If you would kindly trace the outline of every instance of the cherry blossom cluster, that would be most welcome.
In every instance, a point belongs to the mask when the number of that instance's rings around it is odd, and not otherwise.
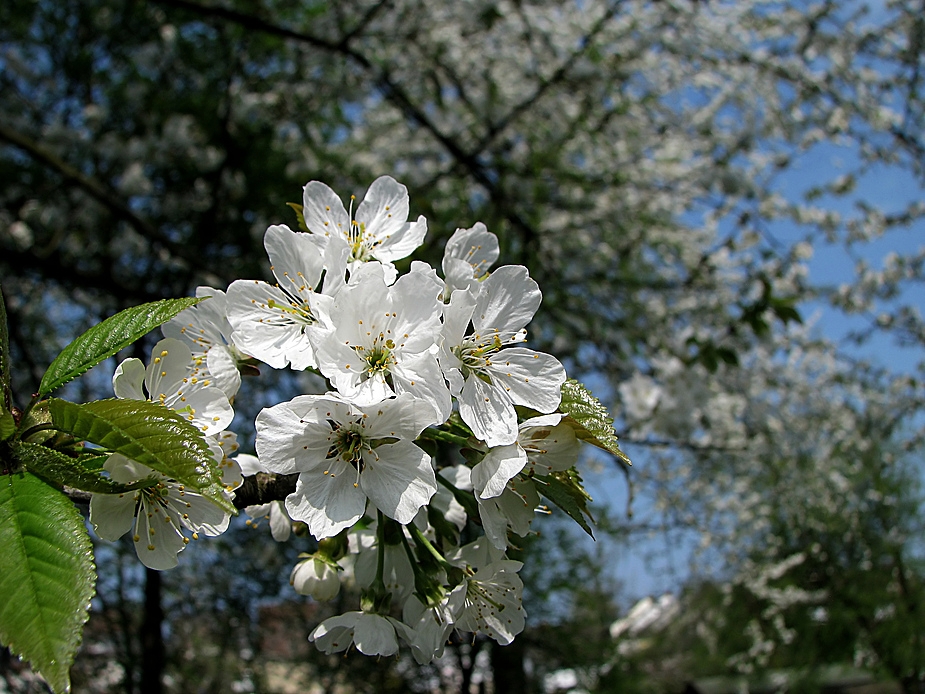
[[[360,590],[360,609],[325,620],[309,636],[326,653],[354,647],[364,654],[392,655],[403,641],[421,664],[440,656],[452,632],[481,632],[506,645],[524,628],[519,562],[507,558],[511,534],[525,537],[541,500],[534,477],[569,470],[579,458],[576,433],[558,411],[566,371],[555,357],[526,348],[526,328],[542,301],[538,285],[522,265],[490,269],[499,256],[498,239],[481,224],[454,232],[446,246],[440,272],[417,260],[401,275],[394,263],[409,256],[425,240],[426,219],[409,220],[408,189],[386,175],[373,182],[354,214],[327,185],[314,181],[305,185],[299,232],[278,224],[266,230],[265,245],[275,282],[236,280],[225,291],[200,286],[196,296],[210,297],[168,322],[147,366],[132,358],[119,365],[112,383],[117,397],[157,401],[188,418],[208,441],[230,496],[245,474],[298,474],[296,489],[284,500],[246,509],[253,519],[268,517],[273,539],[286,541],[294,523],[303,523],[319,543],[291,571],[294,590],[322,601],[336,596],[344,582]],[[112,456],[105,466],[113,480],[128,482],[151,476],[151,485],[123,495],[93,495],[90,519],[100,537],[113,540],[131,531],[140,560],[150,568],[170,569],[190,538],[222,533],[230,517],[197,493],[122,456]],[[227,431],[242,369],[257,364],[315,372],[326,379],[327,392],[300,396],[262,409],[256,419],[256,456],[237,454],[234,434]],[[533,413],[518,417],[517,405]]]

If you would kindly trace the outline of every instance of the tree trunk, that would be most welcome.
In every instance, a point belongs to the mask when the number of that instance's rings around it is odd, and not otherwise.
[[[166,660],[163,636],[163,627],[164,615],[161,603],[161,575],[159,571],[146,569],[144,616],[141,628],[140,638],[142,649],[140,694],[163,694],[163,674]]]
[[[494,685],[493,691],[497,694],[527,694],[528,690],[526,674],[524,664],[524,641],[521,637],[507,646],[501,646],[496,643],[491,644],[490,658]]]

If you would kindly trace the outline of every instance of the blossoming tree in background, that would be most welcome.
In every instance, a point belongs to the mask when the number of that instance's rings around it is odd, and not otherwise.
[[[303,231],[271,225],[265,237],[276,284],[244,279],[233,282],[226,292],[201,287],[195,300],[170,300],[127,310],[91,329],[66,348],[47,371],[39,392],[20,410],[10,389],[11,358],[4,340],[0,528],[4,541],[0,590],[8,599],[0,617],[2,642],[33,663],[56,691],[68,690],[68,674],[94,587],[94,569],[86,529],[63,491],[91,491],[89,520],[100,539],[113,540],[130,533],[140,562],[151,569],[172,569],[189,542],[225,532],[243,486],[231,425],[240,369],[260,364],[315,371],[327,378],[328,392],[301,395],[263,409],[256,417],[256,459],[245,460],[246,471],[294,477],[296,486],[285,498],[286,522],[303,522],[320,545],[291,570],[296,590],[323,600],[338,594],[340,572],[372,567],[356,610],[324,620],[308,637],[327,654],[355,648],[366,655],[393,655],[403,642],[421,664],[441,655],[452,631],[479,632],[508,645],[524,627],[519,563],[505,556],[513,537],[527,535],[542,498],[558,506],[589,532],[585,493],[577,469],[580,438],[605,448],[625,462],[605,410],[551,355],[525,348],[526,328],[540,304],[541,292],[523,265],[490,269],[498,242],[482,225],[457,231],[446,248],[444,279],[427,263],[416,262],[401,276],[391,262],[409,256],[423,240],[425,220],[408,223],[408,191],[391,177],[376,179],[352,219],[331,190],[317,181],[307,184],[299,218]],[[119,364],[112,379],[116,399],[79,404],[46,396],[162,323],[168,335],[154,346],[147,365],[132,357]],[[385,583],[402,566],[408,581]]]

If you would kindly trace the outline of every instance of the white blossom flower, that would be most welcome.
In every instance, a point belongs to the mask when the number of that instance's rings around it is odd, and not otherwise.
[[[330,654],[345,651],[352,645],[356,646],[357,650],[366,655],[390,656],[396,653],[399,647],[395,624],[401,624],[390,617],[357,611],[353,611],[324,620],[308,637],[320,651]]]
[[[292,570],[290,576],[290,583],[297,592],[302,595],[310,596],[319,601],[325,601],[333,599],[340,591],[340,579],[338,575],[338,566],[318,555],[303,554],[299,555],[301,559]]]
[[[567,470],[577,462],[580,445],[572,427],[562,422],[562,414],[554,413],[529,419],[519,424],[518,437],[515,443],[490,449],[483,459],[472,468],[471,481],[477,497],[482,500],[499,496],[510,480],[525,469],[544,476],[553,471]]]
[[[466,583],[465,582],[448,592],[438,604],[430,606],[424,604],[413,594],[404,602],[401,625],[395,625],[398,633],[409,646],[416,661],[422,665],[442,656],[457,615],[465,608],[466,592]]]
[[[231,401],[240,387],[241,375],[237,365],[248,357],[236,348],[232,336],[233,329],[226,316],[226,296],[224,291],[206,286],[196,288],[196,298],[208,297],[203,301],[185,310],[161,327],[164,336],[181,340],[189,346],[197,366],[205,365],[211,376],[213,384],[220,388]]]
[[[522,537],[526,536],[541,500],[533,482],[522,477],[516,477],[503,488],[499,495],[484,499],[476,495],[483,528],[486,536],[496,548],[505,549],[508,545],[507,535],[509,530]]]
[[[523,584],[517,573],[522,566],[521,562],[504,559],[493,562],[474,571],[468,568],[464,581],[466,586],[464,606],[455,623],[456,628],[463,631],[484,633],[501,645],[509,645],[524,628],[526,614],[522,606],[522,594]]]
[[[492,447],[514,443],[517,437],[517,418],[514,405],[525,405],[543,413],[553,412],[558,406],[561,398],[560,388],[566,377],[564,367],[551,355],[509,345],[525,341],[525,329],[541,303],[541,292],[523,266],[502,266],[477,286],[478,292],[456,290],[445,308],[443,338],[439,359],[453,394],[458,398],[460,415],[476,436]],[[467,333],[470,322],[475,331]]]
[[[407,188],[388,176],[381,176],[371,184],[353,219],[335,192],[327,185],[318,181],[310,181],[303,189],[303,215],[309,231],[336,244],[345,245],[349,250],[349,262],[352,270],[356,265],[374,259],[384,264],[394,279],[393,261],[408,257],[422,242],[427,230],[426,220],[422,215],[414,222],[408,222],[409,204]]]
[[[407,553],[401,544],[386,544],[384,546],[382,578],[385,588],[392,596],[392,604],[402,604],[414,591],[414,571]],[[356,550],[356,557],[354,565],[354,573],[357,586],[363,590],[372,586],[378,575],[379,544],[376,535],[376,523],[357,533],[351,533],[351,548]]]
[[[500,251],[497,236],[489,231],[483,223],[478,222],[470,229],[457,229],[448,241],[445,247],[442,265],[446,286],[445,296],[447,300],[455,289],[471,289],[487,274],[490,267],[499,257]]]
[[[259,280],[237,280],[229,286],[227,296],[227,317],[233,328],[233,341],[242,351],[275,368],[283,368],[289,364],[293,370],[303,370],[316,365],[312,346],[307,333],[317,321],[315,310],[330,298],[316,291],[327,261],[331,262],[331,255],[325,253],[325,244],[321,238],[312,234],[295,232],[284,225],[273,225],[267,229],[264,242],[271,264],[271,269],[277,281],[275,286]]]
[[[405,393],[375,405],[360,407],[333,393],[321,396],[304,395],[261,411],[256,420],[258,458],[270,471],[283,474],[300,473],[295,492],[286,498],[286,508],[292,518],[306,522],[316,539],[333,536],[357,521],[365,511],[367,498],[385,514],[403,524],[410,522],[420,507],[427,503],[436,491],[436,480],[430,457],[412,442],[434,420],[429,407]]]
[[[403,276],[390,287],[379,272],[364,272],[337,291],[330,306],[320,313],[321,324],[311,335],[319,368],[344,397],[360,405],[369,405],[403,392],[428,403],[433,410],[435,423],[445,421],[451,410],[451,397],[435,355],[437,338],[441,327],[441,305],[438,299],[441,287],[433,275],[423,272],[412,272]]]
[[[212,385],[208,372],[195,365],[190,349],[181,341],[171,338],[164,338],[155,345],[150,362],[146,369],[139,359],[131,358],[124,361],[117,367],[112,380],[115,394],[118,398],[145,400],[159,403],[183,416],[207,436],[219,433],[229,426],[234,416],[234,412],[226,395],[221,389]]]
[[[104,465],[104,469],[114,481],[127,484],[152,476],[158,480],[154,485],[122,494],[92,494],[90,504],[90,521],[99,537],[113,542],[131,530],[136,553],[143,564],[151,569],[166,570],[178,565],[177,554],[193,539],[197,539],[200,532],[210,536],[219,535],[227,529],[231,517],[210,500],[155,471],[120,454],[113,454]]]

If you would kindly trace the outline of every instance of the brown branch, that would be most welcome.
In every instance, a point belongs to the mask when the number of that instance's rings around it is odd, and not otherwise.
[[[239,509],[254,505],[264,504],[273,501],[282,500],[295,491],[297,481],[299,473],[284,475],[277,475],[262,473],[256,475],[245,477],[242,484],[235,489],[234,506]]]

